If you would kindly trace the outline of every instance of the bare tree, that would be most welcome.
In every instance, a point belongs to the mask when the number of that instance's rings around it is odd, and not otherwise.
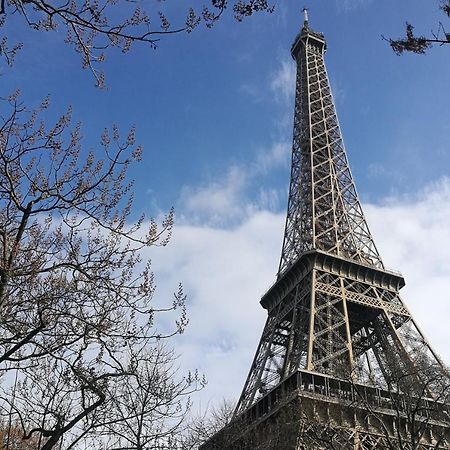
[[[447,368],[434,364],[429,364],[426,357],[418,358],[414,366],[399,368],[390,373],[387,385],[376,385],[372,388],[355,384],[353,386],[355,393],[355,403],[367,411],[367,417],[382,436],[382,440],[386,449],[393,450],[443,449],[448,447],[450,440],[450,378]],[[391,414],[385,412],[390,410]]]
[[[130,423],[138,423],[140,428],[155,429],[153,440],[163,442],[168,430],[176,428],[189,404],[186,400],[190,393],[202,387],[204,381],[196,374],[178,377],[172,368],[174,355],[160,346],[162,340],[182,332],[187,324],[185,297],[181,285],[171,303],[158,306],[154,298],[155,286],[149,262],[142,259],[145,248],[167,245],[173,225],[173,210],[163,219],[160,227],[154,219],[132,217],[132,183],[125,180],[128,166],[140,158],[142,149],[135,144],[134,129],[121,139],[117,126],[103,132],[97,154],[83,149],[79,124],[72,126],[70,110],[51,127],[46,126],[41,118],[48,106],[48,99],[37,110],[27,110],[20,102],[17,93],[2,101],[9,107],[9,115],[0,119],[0,324],[0,415],[4,423],[16,423],[24,442],[37,442],[35,449],[74,448],[95,436],[99,448],[117,448],[112,437],[112,423],[116,434],[127,427],[132,436]],[[161,328],[157,321],[159,314],[174,314],[172,328]],[[126,448],[161,448],[141,445],[143,435]]]
[[[288,448],[309,449],[320,444],[328,450],[337,450],[341,448],[338,441],[338,432],[329,421],[325,423],[319,418],[308,416],[301,400],[298,398],[289,403],[270,417],[258,423],[254,423],[243,416],[234,418],[235,404],[229,401],[225,401],[217,408],[213,408],[200,417],[196,418],[189,424],[187,438],[184,442],[183,450],[233,450],[237,449],[244,450],[271,450],[281,448]]]
[[[151,363],[138,368],[135,377],[128,377],[124,383],[118,383],[110,393],[111,402],[104,415],[96,426],[97,429],[89,448],[94,448],[99,436],[108,441],[108,448],[115,449],[145,450],[166,448],[171,449],[180,449],[183,444],[184,431],[191,404],[189,396],[207,382],[196,373],[177,379],[174,353],[160,346],[151,349]]]
[[[435,44],[444,45],[450,43],[450,29],[448,33],[441,22],[436,31],[432,31],[430,36],[419,35],[415,34],[413,25],[407,22],[406,25],[406,35],[404,38],[396,39],[387,39],[383,37],[385,39],[389,42],[392,48],[397,55],[401,55],[405,52],[412,52],[418,54],[423,54]],[[450,0],[441,0],[440,4],[440,8],[449,19],[450,17]]]
[[[224,399],[219,406],[208,409],[202,414],[196,417],[191,418],[188,424],[187,431],[183,445],[184,450],[194,450],[199,448],[199,446],[205,443],[222,430],[226,429],[232,421],[234,412],[236,406],[235,403]]]
[[[35,450],[38,440],[36,439],[25,441],[22,439],[22,435],[21,431],[20,424],[8,422],[0,422],[0,450],[12,449],[17,450]]]
[[[24,24],[32,29],[40,31],[53,31],[60,29],[66,42],[81,55],[83,68],[87,68],[92,72],[98,86],[102,86],[104,82],[104,74],[98,70],[98,65],[105,60],[106,55],[113,47],[122,52],[127,52],[133,44],[138,42],[146,44],[151,48],[156,48],[163,36],[192,32],[201,22],[209,29],[218,21],[230,5],[236,19],[240,21],[256,12],[264,11],[269,12],[273,11],[267,0],[236,0],[229,4],[228,0],[211,0],[199,10],[193,7],[188,8],[182,21],[174,25],[168,14],[163,8],[170,9],[173,3],[174,8],[179,9],[178,2],[171,1],[161,2],[152,1],[122,2],[107,0],[98,1],[82,0],[67,1],[63,0],[0,0],[0,27],[11,20],[18,27]],[[23,43],[8,44],[7,35],[0,36],[0,53],[10,65]]]

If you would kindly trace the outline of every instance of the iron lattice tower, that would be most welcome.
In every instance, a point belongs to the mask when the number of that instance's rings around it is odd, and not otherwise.
[[[399,291],[405,284],[402,275],[385,268],[366,222],[350,171],[324,61],[326,42],[323,34],[311,31],[305,11],[305,22],[292,47],[292,55],[297,64],[292,163],[286,224],[277,281],[261,299],[261,304],[269,314],[247,379],[235,412],[235,422],[246,422],[246,429],[266,425],[270,428],[269,417],[289,411],[282,421],[286,423],[308,411],[314,422],[299,428],[313,428],[320,422],[324,428],[330,424],[342,430],[333,447],[317,437],[301,438],[292,429],[289,443],[261,446],[256,437],[246,446],[238,439],[236,444],[228,445],[236,436],[219,445],[207,444],[204,448],[368,449],[389,448],[383,435],[388,428],[395,435],[394,417],[399,413],[387,402],[383,421],[376,426],[369,424],[368,405],[356,407],[355,391],[363,392],[366,399],[371,396],[388,398],[387,393],[397,373],[417,373],[416,382],[421,383],[421,367],[443,367],[400,298]],[[446,442],[433,446],[433,432],[421,436],[426,443],[414,448],[450,448]],[[444,433],[448,439],[448,429],[444,427]],[[302,400],[293,404],[293,398]]]

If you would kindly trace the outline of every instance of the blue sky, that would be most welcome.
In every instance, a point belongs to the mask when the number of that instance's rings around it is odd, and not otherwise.
[[[35,105],[47,94],[52,95],[52,112],[56,115],[72,104],[75,119],[82,121],[85,146],[96,149],[102,129],[116,122],[124,132],[132,125],[137,126],[137,141],[145,147],[143,161],[130,172],[136,183],[136,214],[158,215],[175,205],[177,222],[171,246],[150,251],[159,284],[159,296],[165,298],[180,280],[185,284],[190,304],[191,327],[177,343],[183,367],[199,367],[209,378],[209,386],[202,396],[203,402],[238,395],[255,351],[265,316],[258,303],[261,294],[269,287],[278,265],[289,176],[289,157],[292,128],[294,65],[289,53],[292,42],[302,23],[301,8],[309,5],[311,27],[325,33],[328,42],[327,65],[353,173],[373,231],[387,265],[404,272],[408,285],[403,296],[433,344],[449,363],[445,318],[449,316],[450,267],[448,255],[450,248],[450,137],[449,104],[450,48],[435,48],[425,56],[412,55],[396,56],[381,36],[393,37],[402,36],[406,19],[416,25],[417,32],[428,33],[444,16],[438,11],[438,2],[421,0],[320,0],[300,2],[289,0],[277,2],[273,15],[257,15],[238,24],[229,13],[209,31],[201,27],[190,34],[164,38],[156,50],[137,45],[126,55],[112,51],[105,65],[107,88],[97,89],[89,72],[81,70],[78,56],[62,42],[63,33],[24,32],[15,18],[7,24],[10,35],[26,43],[12,70],[0,63],[1,96],[20,86],[25,103]]]
[[[200,28],[190,35],[176,36],[164,39],[156,50],[136,45],[130,54],[110,53],[105,68],[108,88],[97,90],[88,72],[80,70],[79,57],[62,42],[62,30],[55,33],[29,33],[13,71],[1,67],[4,90],[20,86],[25,99],[35,103],[48,92],[52,95],[55,114],[71,103],[76,118],[82,121],[87,144],[94,146],[102,128],[116,122],[124,129],[134,123],[137,127],[139,140],[146,149],[143,162],[135,172],[141,204],[152,204],[164,209],[178,202],[180,188],[215,179],[231,164],[247,164],[263,148],[274,142],[290,140],[291,129],[292,97],[280,100],[270,85],[283,63],[292,65],[289,52],[292,41],[301,24],[301,1],[279,1],[273,15],[257,15],[242,23],[236,23],[229,14],[211,30]],[[346,143],[361,196],[374,201],[391,192],[404,192],[446,172],[449,126],[446,113],[448,76],[450,64],[446,49],[435,49],[426,56],[407,55],[397,58],[380,35],[397,37],[402,34],[405,19],[417,25],[417,30],[427,33],[441,18],[436,2],[415,1],[323,0],[309,2],[312,26],[325,33],[329,43],[327,62]],[[279,188],[285,186],[285,173],[268,173],[268,183]],[[20,33],[11,22],[12,36]]]

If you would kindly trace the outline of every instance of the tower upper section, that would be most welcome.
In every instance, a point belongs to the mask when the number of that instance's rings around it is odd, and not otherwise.
[[[303,27],[300,32],[297,36],[292,46],[291,53],[293,58],[298,62],[298,58],[301,52],[302,46],[307,42],[311,45],[315,45],[323,53],[326,49],[326,42],[323,33],[315,32],[309,27],[309,23],[308,10],[304,8],[304,20]]]
[[[310,27],[306,11],[305,20],[301,31],[293,44],[291,53],[297,64],[295,107],[291,175],[286,226],[278,275],[279,277],[306,252],[313,250],[319,250],[366,265],[383,268],[382,260],[376,248],[365,219],[350,170],[337,116],[324,60],[326,42],[323,34],[313,31]]]

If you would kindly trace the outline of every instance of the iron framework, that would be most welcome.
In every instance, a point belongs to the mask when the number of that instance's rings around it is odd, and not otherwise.
[[[304,25],[292,48],[292,55],[297,64],[292,163],[286,223],[277,280],[260,301],[269,314],[247,379],[235,412],[233,424],[245,423],[248,429],[271,423],[269,419],[287,413],[292,420],[310,411],[309,419],[289,434],[291,440],[289,444],[274,443],[266,448],[307,449],[329,448],[310,431],[318,424],[324,430],[331,421],[337,449],[369,449],[388,448],[386,441],[389,433],[394,434],[394,407],[387,402],[394,378],[399,374],[414,373],[414,385],[423,386],[422,367],[435,367],[446,371],[401,299],[399,291],[406,284],[401,274],[389,270],[384,266],[364,216],[351,173],[338,121],[324,60],[326,42],[323,35],[311,30],[306,16]],[[414,449],[449,448],[449,423],[436,418]],[[371,398],[370,408],[383,408],[379,427],[369,425],[371,414],[356,403],[355,391]],[[234,446],[204,447],[209,448],[259,448],[258,439],[245,447],[240,440],[245,434],[241,430]],[[448,412],[447,405],[441,405],[428,385],[425,394],[439,408]],[[434,428],[443,432],[442,446],[432,436]]]

